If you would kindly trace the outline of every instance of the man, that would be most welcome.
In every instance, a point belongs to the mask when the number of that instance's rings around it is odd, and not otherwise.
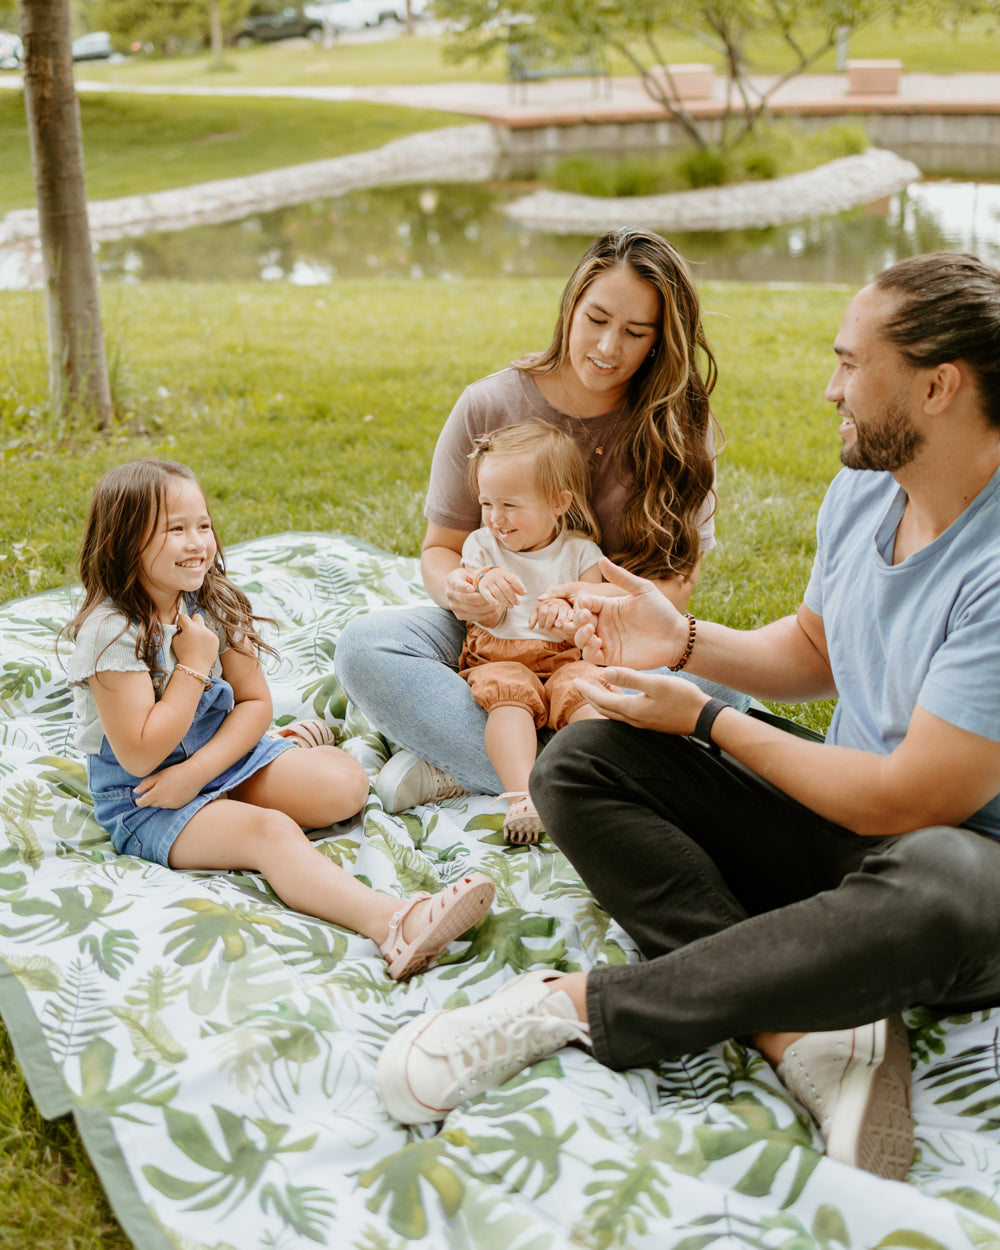
[[[625,593],[580,600],[577,639],[587,659],[606,665],[611,692],[588,684],[587,697],[609,720],[576,724],[555,737],[535,766],[531,789],[547,830],[604,906],[636,940],[645,962],[578,973],[530,972],[480,1004],[418,1018],[394,1036],[379,1062],[379,1086],[389,1112],[406,1121],[430,1120],[570,1041],[587,1042],[599,1060],[616,1070],[690,1052],[732,1036],[746,1036],[776,1067],[779,1077],[816,1119],[832,1158],[901,1179],[912,1161],[909,1052],[898,1012],[919,1002],[951,1013],[1000,1002],[1000,273],[972,257],[940,252],[908,260],[885,271],[851,301],[833,347],[839,359],[825,394],[840,414],[843,465],[819,512],[817,554],[803,602],[795,615],[750,632],[685,618],[642,580],[608,563],[604,574]],[[826,742],[809,741],[711,699],[690,681],[638,671],[661,665],[701,675],[759,697],[787,702],[839,697]]]

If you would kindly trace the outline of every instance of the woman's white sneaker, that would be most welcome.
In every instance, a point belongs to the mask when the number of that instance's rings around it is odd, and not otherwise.
[[[515,978],[495,994],[473,1005],[423,1014],[408,1023],[393,1036],[380,1055],[377,1071],[378,1090],[389,1115],[406,1124],[440,1121],[456,1106],[503,1083],[530,1064],[572,1042],[589,1043],[589,1028],[579,1020],[570,997],[562,990],[550,992],[548,983],[564,974],[538,969]]]
[[[386,812],[394,814],[422,805],[464,795],[468,793],[453,776],[426,761],[411,751],[404,750],[393,755],[380,771],[375,779],[373,787]]]

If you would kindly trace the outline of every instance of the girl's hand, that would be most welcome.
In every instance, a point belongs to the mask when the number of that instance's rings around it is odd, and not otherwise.
[[[572,639],[574,629],[574,606],[568,599],[549,597],[548,592],[545,597],[539,599],[534,612],[529,620],[529,628],[559,632]]]
[[[219,652],[219,638],[206,624],[202,615],[198,614],[191,616],[182,613],[177,622],[177,631],[171,644],[177,661],[207,676],[215,662]]]
[[[515,606],[526,592],[524,584],[516,575],[498,567],[490,570],[480,578],[477,571],[476,577],[478,592],[486,602],[493,605],[504,613],[511,607]]]
[[[709,697],[694,684],[678,677],[642,672],[624,668],[606,668],[602,674],[603,678],[620,689],[611,691],[588,679],[576,679],[575,684],[590,705],[607,718],[620,721],[641,728],[669,734],[688,735],[694,732],[699,714]]]
[[[142,780],[134,789],[137,806],[170,809],[178,809],[196,797],[202,789],[203,779],[197,771],[191,767],[192,759],[169,767]]]
[[[445,582],[445,595],[446,605],[459,620],[479,624],[485,627],[490,627],[499,623],[505,613],[486,600],[475,587],[474,580],[477,571],[460,566],[450,571]]]
[[[677,663],[684,651],[689,631],[687,620],[651,580],[638,577],[605,558],[600,561],[601,571],[610,585],[626,593],[604,594],[604,587],[597,588],[597,593],[580,592],[576,598],[575,641],[586,661],[599,665],[629,665],[642,669],[652,669]]]

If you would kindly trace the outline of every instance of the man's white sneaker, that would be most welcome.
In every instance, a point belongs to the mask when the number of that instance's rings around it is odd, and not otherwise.
[[[913,1159],[913,1128],[911,1104],[911,1064],[907,1033],[899,1016],[852,1029],[807,1034],[787,1048],[776,1071],[781,1081],[814,1118],[823,1136],[828,1157],[889,1179],[905,1180]]]
[[[389,1115],[406,1124],[441,1121],[451,1109],[487,1090],[495,1088],[532,1063],[574,1041],[589,1043],[589,1028],[579,1021],[573,1003],[564,991],[549,992],[547,983],[564,974],[538,969],[515,978],[495,994],[473,1005],[424,1014],[409,1022],[392,1037],[380,1056],[377,1071],[378,1090]]]
[[[451,775],[424,760],[411,751],[403,750],[392,756],[375,778],[374,789],[387,812],[394,814],[421,805],[463,795],[468,793]]]

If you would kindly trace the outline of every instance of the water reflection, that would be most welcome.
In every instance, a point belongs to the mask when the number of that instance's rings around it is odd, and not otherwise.
[[[561,277],[568,272],[591,236],[556,236],[526,229],[509,220],[498,208],[522,190],[511,186],[450,185],[378,188],[251,217],[240,222],[151,235],[100,245],[97,262],[104,280],[133,282],[145,279],[231,280],[264,279],[306,284],[328,283],[338,277]],[[782,282],[840,282],[859,286],[887,265],[906,256],[941,248],[972,251],[994,264],[1000,264],[1000,184],[946,181],[918,183],[899,194],[850,212],[765,230],[675,234],[671,238],[703,277]]]

